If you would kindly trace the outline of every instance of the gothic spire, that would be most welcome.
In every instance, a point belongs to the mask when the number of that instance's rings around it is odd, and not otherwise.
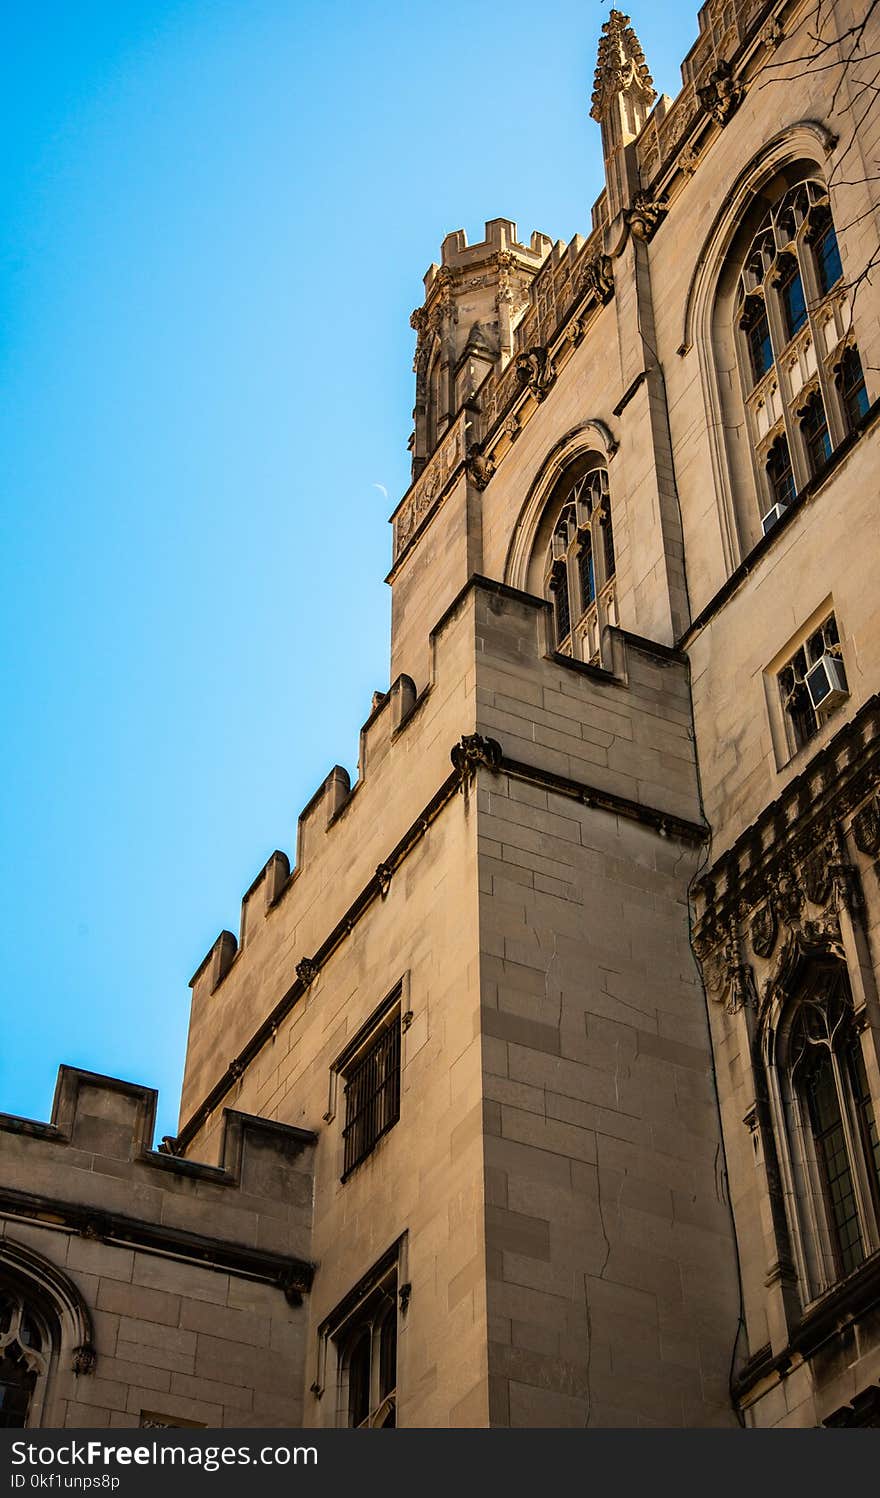
[[[613,100],[619,95],[628,95],[644,120],[656,96],[652,78],[641,46],[628,16],[616,9],[611,9],[608,20],[603,24],[599,45],[591,112],[592,117],[601,123],[607,116]]]

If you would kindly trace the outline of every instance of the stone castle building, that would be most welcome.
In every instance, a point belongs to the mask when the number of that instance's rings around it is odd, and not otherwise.
[[[417,311],[412,485],[393,514],[391,680],[361,729],[357,780],[334,767],[299,817],[294,859],[276,851],[243,896],[239,935],[223,931],[195,974],[179,1134],[154,1149],[152,1092],[62,1067],[51,1124],[0,1118],[0,1424],[244,1426],[808,1426],[880,1424],[880,775],[880,591],[877,580],[880,300],[865,272],[878,252],[877,113],[862,109],[857,70],[801,63],[814,3],[708,0],[676,100],[658,96],[629,18],[613,10],[602,31],[591,113],[600,126],[607,180],[585,235],[564,245],[493,219],[479,244],[448,234]],[[827,23],[848,36],[868,7],[838,0]]]

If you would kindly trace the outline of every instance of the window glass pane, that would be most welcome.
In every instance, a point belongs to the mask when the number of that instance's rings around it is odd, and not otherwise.
[[[396,1382],[397,1333],[396,1314],[392,1309],[386,1316],[382,1324],[380,1338],[380,1369],[379,1388],[380,1400],[385,1398],[395,1390]]]
[[[616,565],[614,547],[612,526],[610,514],[606,514],[601,523],[604,551],[604,557],[605,577],[606,581],[614,576]]]
[[[826,465],[831,455],[831,444],[822,398],[817,394],[810,402],[802,421],[802,428],[807,449],[811,473],[815,475]]]
[[[766,315],[762,310],[748,330],[748,339],[753,378],[756,383],[771,368],[773,361],[773,355],[769,327]]]
[[[349,1417],[349,1426],[356,1427],[362,1425],[370,1416],[370,1357],[371,1337],[368,1329],[361,1334],[350,1355],[348,1371]]]
[[[860,357],[856,347],[849,347],[840,366],[839,377],[840,390],[850,429],[855,428],[867,411],[869,404]]]
[[[578,554],[578,564],[581,595],[581,606],[584,611],[593,603],[596,594],[593,555],[591,538],[588,534]]]
[[[795,497],[794,481],[787,442],[783,438],[776,442],[770,453],[767,464],[767,470],[773,503],[788,505]]]
[[[846,1274],[859,1265],[864,1258],[850,1161],[848,1155],[830,1052],[826,1050],[816,1055],[807,1078],[806,1089],[808,1109],[825,1196],[829,1230],[840,1272]]]
[[[35,1379],[10,1350],[6,1350],[0,1358],[0,1428],[23,1429],[26,1423],[30,1399]]]
[[[842,276],[842,267],[836,233],[833,224],[829,224],[816,245],[816,256],[820,286],[824,296]]]
[[[781,288],[781,295],[788,338],[794,337],[805,324],[807,315],[803,286],[799,270],[794,266],[789,272]]]
[[[568,570],[566,564],[562,564],[556,577],[553,595],[555,615],[557,644],[562,644],[570,633],[571,623],[568,589]]]

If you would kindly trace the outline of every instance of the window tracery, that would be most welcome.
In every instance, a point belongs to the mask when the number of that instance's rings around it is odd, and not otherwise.
[[[759,490],[759,510],[765,535],[804,486],[823,471],[834,449],[867,413],[868,401],[858,348],[845,327],[846,302],[841,255],[825,185],[816,178],[805,178],[784,190],[759,224],[743,257],[735,298],[738,360]]]
[[[553,607],[555,642],[558,651],[594,665],[600,665],[602,631],[605,625],[618,623],[616,596],[616,563],[607,470],[603,467],[595,467],[573,479],[563,490],[561,504],[553,528],[545,567],[545,591]]]

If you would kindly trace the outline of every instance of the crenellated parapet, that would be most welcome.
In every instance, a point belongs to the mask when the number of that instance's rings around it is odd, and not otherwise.
[[[49,1124],[0,1113],[4,1168],[0,1196],[0,1215],[10,1236],[37,1228],[106,1245],[108,1249],[133,1250],[192,1262],[217,1273],[238,1275],[276,1287],[294,1304],[309,1289],[313,1273],[310,1257],[313,1133],[226,1109],[223,1113],[218,1166],[177,1157],[175,1140],[166,1138],[158,1150],[153,1147],[157,1094],[154,1089],[62,1065],[59,1075]]]
[[[501,218],[486,223],[484,240],[469,246],[464,230],[452,232],[443,241],[440,264],[431,264],[425,276],[425,302],[412,313],[411,323],[417,334],[414,368],[416,376],[415,429],[413,440],[413,476],[415,480],[456,416],[497,364],[504,366],[512,354],[515,325],[528,303],[529,286],[550,249],[551,241],[539,232],[532,233],[529,245],[519,242],[515,223]]]

